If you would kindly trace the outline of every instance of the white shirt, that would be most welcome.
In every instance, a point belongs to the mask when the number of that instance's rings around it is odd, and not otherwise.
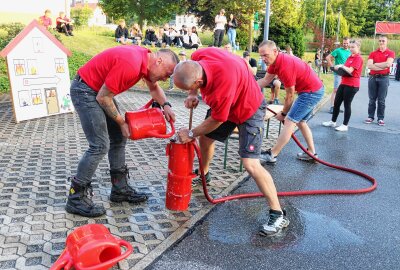
[[[216,25],[215,29],[223,30],[225,29],[225,25],[227,22],[227,20],[225,16],[218,15],[215,17],[215,21]]]

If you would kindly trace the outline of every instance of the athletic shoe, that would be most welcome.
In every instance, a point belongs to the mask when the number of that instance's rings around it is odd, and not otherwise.
[[[328,122],[323,122],[322,125],[326,127],[336,127],[336,122],[330,121],[326,121]]]
[[[279,105],[280,104],[279,99],[274,99],[274,103],[272,104]]]
[[[272,236],[278,234],[285,228],[289,225],[290,221],[286,218],[286,216],[283,212],[271,210],[270,209],[267,223],[262,225],[259,231],[260,234],[264,236]],[[279,214],[276,212],[280,212]]]
[[[261,162],[265,162],[271,164],[272,164],[276,163],[277,159],[276,160],[276,156],[274,157],[271,152],[271,149],[268,150],[263,152],[261,152],[260,156],[260,160]]]
[[[200,173],[199,169],[195,169],[194,174],[195,174],[199,177],[193,179],[192,182],[192,186],[194,186],[201,185],[202,183],[201,176],[200,178]],[[208,186],[211,181],[211,176],[210,172],[205,173],[206,183]]]
[[[348,126],[346,125],[341,124],[343,125],[340,126],[335,128],[336,131],[348,131]]]
[[[307,161],[315,161],[315,159],[314,159],[307,154],[308,153],[302,152],[297,154],[297,158],[300,160]],[[314,154],[314,157],[318,158],[318,155],[316,154]]]
[[[369,124],[371,124],[372,123],[374,119],[370,118],[367,118],[364,122],[364,123]]]
[[[381,126],[385,126],[385,122],[382,120],[378,120],[378,125]]]

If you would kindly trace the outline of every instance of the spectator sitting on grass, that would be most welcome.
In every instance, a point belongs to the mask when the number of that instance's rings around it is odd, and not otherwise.
[[[59,17],[57,17],[56,22],[56,27],[57,31],[61,33],[65,33],[66,36],[73,36],[72,30],[73,32],[73,25],[72,27],[73,22],[71,19],[67,18],[67,17],[64,12],[59,12]]]
[[[183,36],[183,47],[187,49],[198,49],[199,45],[199,40],[198,36],[194,33],[193,34],[191,29],[188,29],[187,34]]]
[[[124,45],[131,43],[132,43],[132,40],[128,38],[128,30],[126,27],[125,19],[124,21],[122,18],[119,22],[119,24],[115,31],[115,37],[116,41]]]
[[[142,36],[143,38],[142,31],[141,31],[139,26],[136,22],[132,27],[130,33],[130,38],[131,38],[133,43],[140,46],[142,41]]]
[[[51,14],[51,12],[48,8],[47,11],[46,9],[44,15],[39,17],[39,23],[42,25],[48,30],[52,27],[52,19],[50,18]]]

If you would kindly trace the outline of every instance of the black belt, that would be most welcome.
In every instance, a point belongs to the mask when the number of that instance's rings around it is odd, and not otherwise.
[[[382,77],[387,77],[390,75],[388,74],[372,74],[374,75],[370,74],[371,77],[379,78]]]
[[[81,82],[85,84],[87,83],[81,78],[79,74],[77,74],[74,79],[79,82]]]

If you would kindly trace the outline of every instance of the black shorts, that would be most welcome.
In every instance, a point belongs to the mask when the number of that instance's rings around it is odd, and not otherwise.
[[[237,125],[233,122],[227,121],[222,124],[216,129],[205,135],[209,138],[223,142],[231,135],[236,126],[238,126],[239,132],[239,154],[241,158],[259,158],[261,151],[263,137],[264,131],[264,118],[266,111],[267,104],[266,104],[265,98],[256,112],[247,120],[243,124]],[[208,109],[206,119],[211,115],[211,109]]]

